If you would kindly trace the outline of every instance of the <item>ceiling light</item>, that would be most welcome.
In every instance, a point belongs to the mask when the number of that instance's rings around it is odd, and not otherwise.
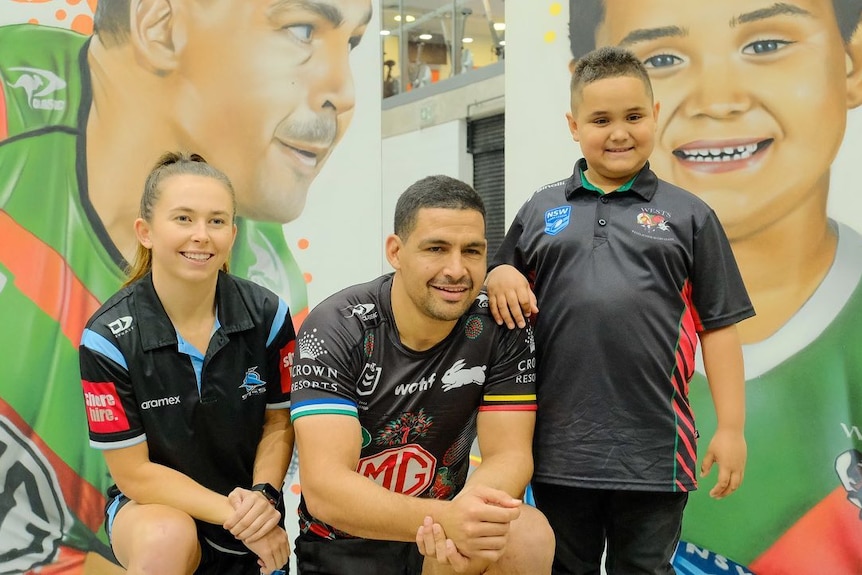
[[[494,30],[497,31],[503,31],[507,28],[505,22],[495,22],[493,25]]]
[[[433,38],[432,34],[425,33],[418,36],[419,39],[422,40],[430,40]]]
[[[471,43],[475,40],[471,37],[464,37],[462,40],[463,43]]]
[[[415,17],[411,15],[406,15],[405,18],[406,22],[411,22],[415,21]],[[394,16],[394,20],[399,23],[402,19],[400,14]]]
[[[506,45],[506,41],[504,40],[500,40],[498,44],[501,46],[505,46]]]
[[[383,29],[380,31],[380,35],[383,36],[387,36],[391,34],[391,33],[389,30]]]

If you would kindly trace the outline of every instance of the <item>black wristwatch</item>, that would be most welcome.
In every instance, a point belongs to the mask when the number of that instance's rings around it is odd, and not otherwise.
[[[253,491],[260,491],[273,506],[277,506],[281,498],[281,492],[272,485],[268,483],[255,484],[251,489]]]

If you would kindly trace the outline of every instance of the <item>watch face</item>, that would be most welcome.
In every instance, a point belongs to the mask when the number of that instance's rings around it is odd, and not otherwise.
[[[270,484],[266,483],[260,483],[262,484],[257,484],[252,487],[252,490],[256,491],[260,491],[273,505],[277,504],[281,496],[280,492],[275,487]]]

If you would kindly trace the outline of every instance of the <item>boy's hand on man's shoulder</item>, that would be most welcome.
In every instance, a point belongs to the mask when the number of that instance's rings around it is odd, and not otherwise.
[[[719,468],[718,481],[709,493],[711,497],[718,499],[728,496],[738,489],[743,479],[747,455],[747,446],[742,431],[730,430],[723,430],[719,428],[710,442],[701,467],[701,477],[708,475],[714,463],[718,464]]]
[[[512,330],[516,325],[521,328],[526,326],[528,317],[538,312],[537,301],[527,279],[517,269],[510,265],[504,264],[495,268],[488,273],[485,283],[489,299],[489,308],[493,317],[498,325],[505,325]]]

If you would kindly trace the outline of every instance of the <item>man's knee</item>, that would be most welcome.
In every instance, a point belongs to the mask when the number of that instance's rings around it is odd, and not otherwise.
[[[545,516],[537,509],[531,506],[524,505],[521,510],[521,515],[511,526],[506,552],[493,571],[488,571],[502,575],[526,574],[533,575],[545,575],[551,572],[555,548],[555,536]]]

